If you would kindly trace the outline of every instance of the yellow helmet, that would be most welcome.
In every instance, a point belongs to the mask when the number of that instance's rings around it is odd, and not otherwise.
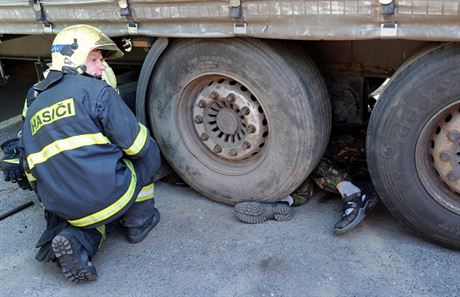
[[[65,72],[74,71],[80,74],[86,72],[87,55],[93,50],[98,49],[102,51],[105,58],[110,59],[114,59],[123,56],[123,53],[110,38],[97,28],[87,25],[81,24],[67,27],[57,34],[53,42],[51,51],[52,57],[52,64],[50,69]]]
[[[120,91],[117,88],[117,81],[116,76],[112,68],[104,61],[103,63],[105,66],[105,68],[101,76],[102,80],[106,81],[108,85],[109,85],[113,88],[118,92]]]

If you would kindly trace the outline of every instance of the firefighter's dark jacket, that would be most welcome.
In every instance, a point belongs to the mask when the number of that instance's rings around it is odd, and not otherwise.
[[[154,174],[160,166],[160,159],[158,147],[144,126],[140,124],[113,88],[101,80],[80,75],[63,74],[52,70],[48,78],[34,86],[34,90],[28,93],[28,107],[23,128],[22,141],[26,157],[24,166],[27,174],[46,209],[64,218],[76,227],[94,228],[113,220],[123,214],[135,200],[140,191],[141,187],[152,182]]]

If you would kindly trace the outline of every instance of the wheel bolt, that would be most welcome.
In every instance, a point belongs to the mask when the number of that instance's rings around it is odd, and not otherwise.
[[[206,106],[206,104],[205,100],[200,100],[198,103],[198,107],[203,108],[207,107]]]
[[[204,121],[203,120],[202,116],[198,115],[197,115],[194,120],[194,121],[196,124],[200,124]]]
[[[448,151],[442,151],[440,155],[441,160],[445,162],[446,162],[450,161],[451,157]]]
[[[202,133],[200,137],[201,140],[204,141],[208,140],[209,138],[208,134],[204,133]]]
[[[237,149],[233,148],[231,150],[230,148],[229,155],[233,157],[237,155],[238,154]]]
[[[231,93],[227,95],[226,99],[228,102],[233,103],[236,99],[235,95],[232,93]]]
[[[244,106],[241,110],[241,114],[245,116],[249,114],[250,113],[250,109],[246,106]]]
[[[460,132],[456,130],[454,130],[450,131],[447,135],[448,139],[452,142],[456,142],[460,140]]]
[[[252,125],[250,125],[247,127],[247,131],[250,133],[255,133],[256,131],[256,127]]]
[[[242,148],[245,149],[249,149],[251,147],[251,143],[248,141],[244,141],[242,145]]]
[[[221,153],[222,151],[222,147],[219,145],[215,145],[214,149],[212,150],[216,153]]]
[[[210,94],[210,98],[213,100],[214,100],[218,99],[219,95],[216,91],[212,91]]]
[[[447,175],[448,180],[451,181],[457,181],[460,177],[460,173],[459,171],[455,171],[454,170],[450,171]]]

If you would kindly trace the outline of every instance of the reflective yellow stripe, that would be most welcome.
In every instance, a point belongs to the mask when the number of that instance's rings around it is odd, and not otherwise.
[[[25,99],[22,115],[22,117],[25,118],[27,113],[28,108],[27,103],[27,97],[26,100]]]
[[[3,160],[3,162],[14,164],[19,164],[19,159],[7,159]]]
[[[146,200],[153,199],[154,197],[154,185],[152,182],[152,184],[145,186],[142,188],[138,196],[135,201],[138,202],[144,201]]]
[[[50,144],[45,147],[39,152],[31,154],[27,157],[28,164],[31,170],[36,164],[42,163],[46,161],[50,158],[64,151],[72,150],[78,148],[91,145],[98,144],[105,144],[110,143],[109,139],[101,133],[97,133],[93,134],[84,134],[67,138],[66,139],[58,140]]]
[[[27,178],[29,182],[35,182],[36,180],[36,178],[30,173],[25,172]]]
[[[134,155],[138,153],[144,146],[147,140],[148,135],[147,128],[140,123],[139,122],[140,128],[139,132],[138,134],[132,145],[128,148],[122,150],[128,155]]]
[[[96,230],[101,234],[101,238],[99,244],[99,249],[100,249],[102,245],[106,238],[106,227],[107,226],[103,225],[96,228]]]
[[[136,175],[133,164],[128,160],[125,159],[124,161],[131,172],[131,181],[129,186],[126,192],[116,201],[112,204],[105,208],[95,213],[79,219],[71,220],[67,221],[74,226],[79,227],[84,227],[98,223],[103,221],[115,214],[125,207],[127,205],[134,195],[137,181]]]

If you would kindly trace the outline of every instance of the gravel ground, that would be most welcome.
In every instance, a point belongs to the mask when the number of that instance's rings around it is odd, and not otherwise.
[[[404,227],[400,226],[384,208],[374,211],[355,231],[340,237],[332,235],[332,226],[340,218],[340,199],[320,193],[305,205],[294,209],[296,214],[291,221],[249,225],[241,223],[234,217],[232,208],[206,199],[188,187],[175,186],[160,182],[156,187],[157,204],[162,216],[160,223],[141,244],[129,244],[122,233],[110,234],[94,261],[100,278],[95,282],[78,286],[66,280],[56,265],[36,262],[34,245],[45,226],[41,208],[38,203],[0,222],[1,243],[0,248],[0,296],[262,296],[460,296],[460,253],[421,240]],[[21,191],[12,184],[0,181],[0,213],[31,200],[35,200],[33,193]],[[14,135],[16,127],[0,130],[0,142]]]

